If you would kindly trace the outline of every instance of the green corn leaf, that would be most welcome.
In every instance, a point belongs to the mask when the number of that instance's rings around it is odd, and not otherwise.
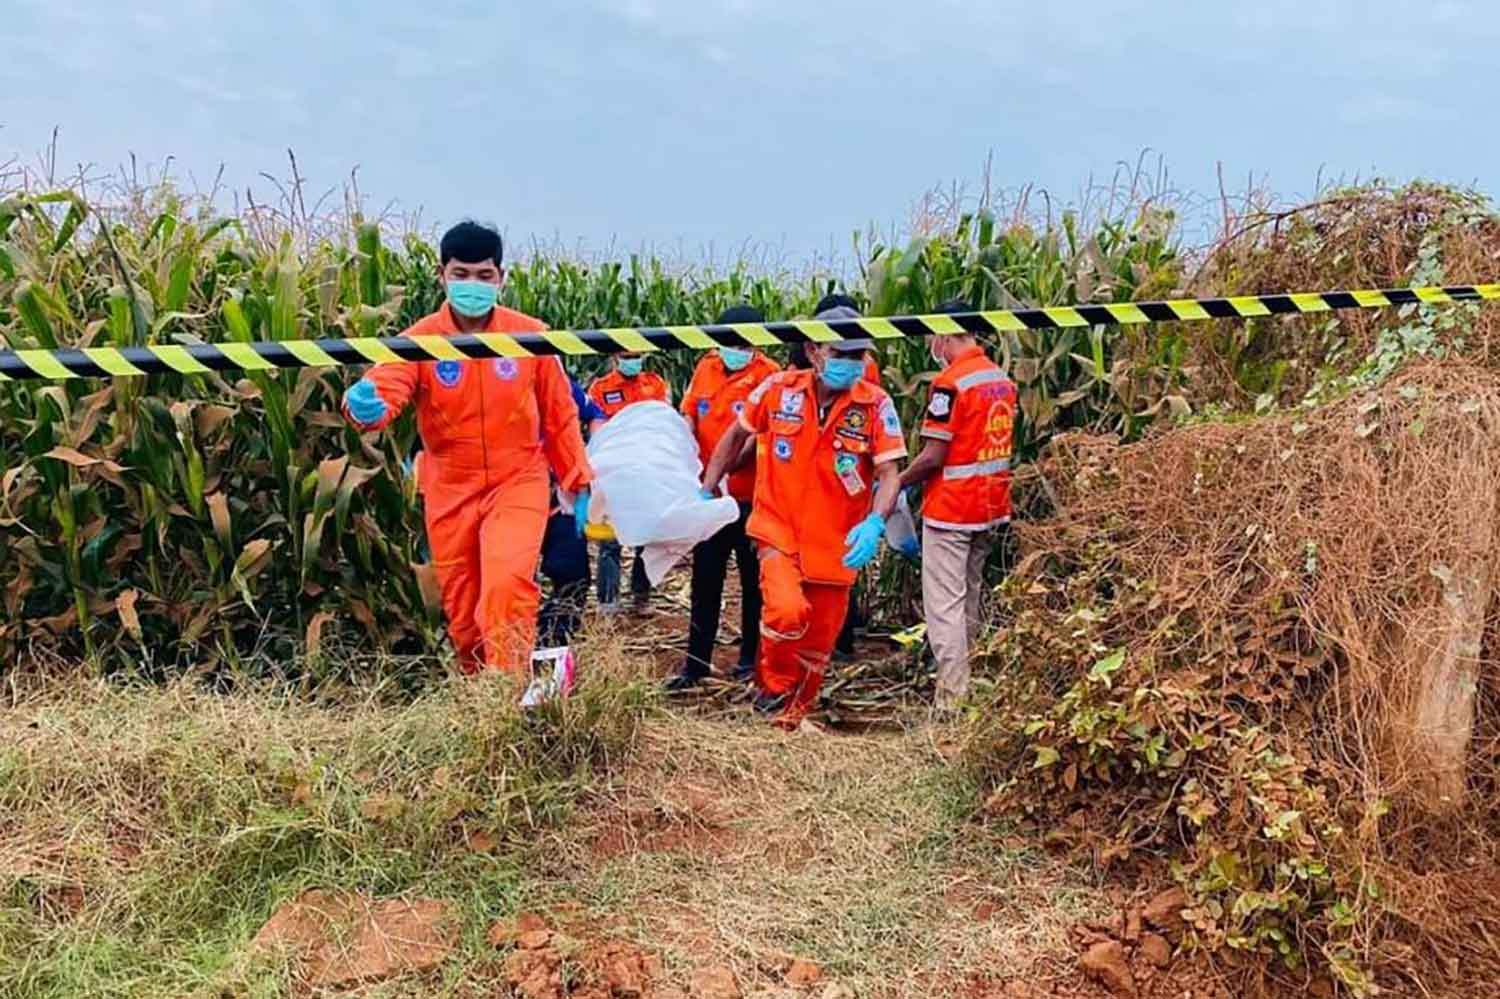
[[[196,262],[196,254],[193,247],[186,247],[174,257],[170,272],[166,292],[163,299],[162,310],[168,312],[178,312],[183,309],[187,301]]]
[[[271,307],[271,338],[279,342],[298,338],[298,318],[301,301],[299,283],[300,263],[289,234],[284,239],[276,262]]]
[[[87,207],[81,198],[74,198],[69,205],[68,210],[52,244],[52,250],[54,254],[60,252],[70,241],[87,214]]]
[[[12,300],[26,328],[43,349],[56,349],[59,345],[56,332],[43,304],[43,295],[36,283],[29,281],[21,281],[17,286],[12,296]]]

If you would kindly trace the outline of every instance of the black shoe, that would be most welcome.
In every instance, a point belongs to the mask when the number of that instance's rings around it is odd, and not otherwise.
[[[762,691],[757,691],[752,702],[753,709],[760,714],[768,716],[780,713],[787,701],[787,694],[775,695]]]
[[[753,681],[755,676],[755,664],[753,663],[741,663],[737,665],[732,675],[733,679],[737,682],[744,683],[748,683]]]
[[[690,691],[698,687],[706,677],[706,674],[684,672],[675,675],[665,681],[664,686],[665,691],[670,694]]]

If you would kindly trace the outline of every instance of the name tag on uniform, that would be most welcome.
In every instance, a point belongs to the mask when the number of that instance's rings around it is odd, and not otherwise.
[[[865,490],[866,486],[859,471],[859,460],[855,455],[845,452],[839,452],[834,457],[834,469],[842,485],[850,496],[857,496]]]

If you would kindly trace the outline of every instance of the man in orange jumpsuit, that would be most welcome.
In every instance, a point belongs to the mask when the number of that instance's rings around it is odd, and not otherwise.
[[[635,353],[616,354],[612,370],[594,381],[589,388],[589,399],[604,413],[604,418],[591,425],[591,433],[632,403],[653,400],[670,404],[670,389],[664,378],[657,373],[644,371],[644,357]],[[609,541],[600,544],[597,596],[601,609],[607,613],[618,609],[622,554],[621,546],[617,542]],[[631,573],[631,589],[635,612],[642,613],[648,609],[651,589],[641,551],[636,550]]]
[[[669,691],[689,690],[710,674],[721,614],[724,584],[731,553],[737,564],[741,585],[741,644],[735,678],[746,682],[752,678],[758,652],[761,611],[758,555],[755,542],[745,533],[756,481],[753,459],[741,467],[730,469],[725,492],[739,503],[740,517],[694,548],[691,583],[691,604],[687,656],[680,672],[666,683]],[[723,347],[699,361],[680,409],[694,432],[702,462],[707,467],[721,438],[737,421],[751,392],[781,366],[755,349]],[[764,314],[749,305],[737,305],[718,316],[717,324],[764,323]]]
[[[591,474],[567,377],[557,359],[546,357],[378,364],[344,396],[345,415],[362,431],[377,431],[392,422],[409,403],[414,405],[424,453],[418,467],[418,485],[423,496],[428,539],[460,668],[468,674],[485,668],[521,671],[530,665],[540,593],[535,579],[549,506],[549,466],[565,490],[573,494],[577,524],[586,522]],[[501,237],[492,229],[468,221],[451,228],[440,241],[441,277],[448,300],[441,309],[414,324],[406,334],[443,336],[479,332],[530,332],[545,329],[540,321],[495,304],[504,278]]]
[[[903,488],[919,484],[923,487],[922,588],[927,634],[937,662],[936,707],[952,711],[967,693],[970,676],[969,654],[980,629],[984,566],[994,541],[994,530],[1009,522],[1011,512],[1010,463],[1017,388],[970,334],[933,336],[929,349],[940,370],[932,383],[921,433],[925,447],[900,477]],[[939,307],[940,313],[974,312],[967,303],[956,301]]]
[[[896,408],[884,391],[861,377],[871,340],[852,340],[809,346],[812,371],[789,371],[774,375],[752,392],[737,425],[724,434],[703,477],[706,488],[716,487],[751,434],[757,438],[756,486],[747,532],[761,544],[762,640],[757,676],[761,692],[756,706],[765,713],[780,711],[779,724],[794,728],[816,702],[832,650],[847,611],[849,592],[858,570],[873,559],[899,492],[898,462],[907,453]],[[836,309],[816,317],[824,320],[848,317],[846,310]]]

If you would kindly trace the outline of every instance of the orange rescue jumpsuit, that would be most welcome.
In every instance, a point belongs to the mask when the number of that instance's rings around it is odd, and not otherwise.
[[[704,466],[708,465],[721,438],[736,422],[745,408],[747,398],[765,379],[781,370],[778,363],[757,351],[748,365],[737,371],[728,370],[716,353],[706,356],[698,363],[680,408],[693,430]],[[755,478],[755,464],[747,463],[745,467],[731,472],[727,480],[727,493],[741,503],[750,503],[753,497]]]
[[[746,530],[761,544],[762,644],[756,679],[765,693],[785,696],[784,721],[796,724],[815,703],[848,606],[849,592],[858,573],[843,566],[847,533],[868,516],[873,504],[876,466],[904,458],[906,449],[895,405],[881,388],[864,380],[834,397],[827,414],[819,418],[815,370],[787,371],[768,378],[750,396],[740,418],[743,427],[758,437],[754,506]]]
[[[657,373],[644,371],[633,377],[627,377],[615,369],[595,380],[589,388],[589,396],[604,412],[608,420],[627,406],[640,401],[655,400],[670,403],[670,389],[664,378]]]
[[[549,465],[564,489],[575,493],[592,481],[569,382],[557,358],[496,358],[378,365],[366,373],[389,410],[383,420],[360,429],[377,430],[393,421],[410,401],[415,404],[424,451],[418,467],[418,485],[423,496],[428,539],[459,667],[469,674],[483,668],[521,670],[528,666],[534,641],[540,594],[535,578],[549,505]],[[493,332],[531,332],[546,328],[539,320],[498,306],[493,310],[487,329]],[[453,335],[458,327],[447,305],[407,329],[407,335]]]

